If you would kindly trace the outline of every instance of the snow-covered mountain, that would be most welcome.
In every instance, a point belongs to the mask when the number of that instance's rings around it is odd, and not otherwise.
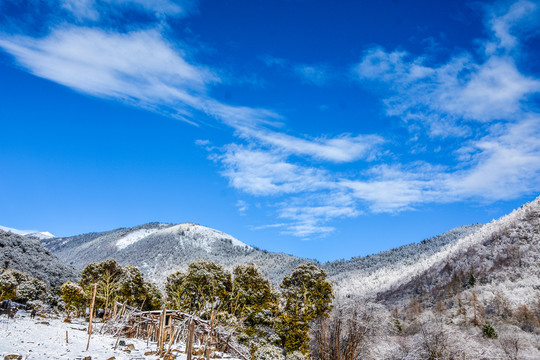
[[[487,304],[495,302],[494,298],[507,299],[511,306],[526,304],[532,307],[537,306],[540,302],[540,196],[537,199],[520,207],[509,214],[482,227],[476,231],[444,247],[438,254],[415,264],[408,276],[394,283],[378,294],[378,299],[390,304],[401,304],[414,296],[421,302],[432,302],[439,300],[443,300],[460,292],[467,299],[474,290],[477,297]],[[474,287],[468,284],[471,274],[475,280]]]
[[[55,236],[49,232],[41,232],[33,230],[20,230],[12,228],[7,227],[0,225],[0,230],[2,230],[6,232],[10,232],[14,234],[20,235],[31,238],[42,239],[47,239],[52,238]]]
[[[467,276],[472,269],[481,281],[504,279],[504,275],[493,275],[498,271],[509,273],[516,270],[501,267],[501,263],[513,264],[509,257],[518,252],[521,266],[540,260],[540,198],[489,224],[465,225],[429,239],[372,255],[344,260],[322,263],[281,253],[273,253],[252,247],[220,231],[190,223],[176,225],[156,223],[98,233],[85,234],[72,237],[44,239],[43,244],[63,260],[81,269],[90,262],[113,258],[125,265],[132,264],[140,267],[147,277],[159,283],[169,274],[180,269],[185,269],[190,262],[201,259],[217,262],[230,269],[239,264],[256,264],[275,285],[295,267],[302,263],[313,262],[326,269],[334,286],[337,296],[352,296],[393,302],[427,293],[434,293],[445,287],[452,278]],[[532,294],[532,286],[519,285],[507,285],[509,292],[517,286],[523,294],[528,291]],[[528,278],[540,283],[539,270]],[[439,279],[440,273],[445,275]]]
[[[217,230],[191,223],[183,223],[178,225],[158,223],[151,223],[129,228],[123,228],[105,232],[84,234],[72,237],[44,239],[43,244],[63,260],[79,268],[83,267],[88,263],[113,258],[123,265],[133,264],[139,267],[148,278],[161,283],[166,276],[177,270],[186,268],[189,263],[201,259],[218,262],[228,268],[232,268],[239,264],[256,264],[273,282],[279,282],[283,276],[295,267],[310,260],[281,253],[272,253],[254,248],[229,235]]]
[[[85,234],[73,237],[46,239],[43,244],[65,261],[79,268],[84,267],[87,263],[113,258],[124,265],[133,264],[141,268],[145,275],[157,282],[162,282],[167,275],[179,269],[185,269],[190,262],[200,259],[215,261],[230,269],[239,264],[255,264],[277,285],[284,276],[301,263],[312,262],[327,270],[337,292],[344,294],[352,293],[373,296],[378,292],[387,289],[391,282],[383,283],[388,279],[380,274],[386,274],[395,267],[398,271],[393,276],[394,282],[400,279],[402,268],[397,265],[412,265],[441,251],[444,247],[477,230],[481,225],[464,226],[416,244],[405,245],[399,248],[364,257],[356,257],[346,261],[337,261],[322,263],[281,253],[273,253],[251,247],[231,236],[220,231],[189,223],[175,225],[158,223],[151,223],[135,227],[119,229],[106,232]]]
[[[40,279],[53,286],[58,286],[69,280],[74,281],[79,277],[79,272],[72,266],[65,264],[47,249],[42,244],[39,239],[33,239],[10,232],[0,230],[0,266],[4,268],[11,268],[25,272],[36,278]]]

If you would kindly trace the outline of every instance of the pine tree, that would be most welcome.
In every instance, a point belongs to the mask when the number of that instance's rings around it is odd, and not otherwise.
[[[146,289],[145,289],[143,276],[140,270],[136,266],[128,265],[122,269],[122,274],[118,280],[118,287],[117,296],[120,302],[127,302],[128,305],[137,307],[141,306],[147,297]]]
[[[270,282],[259,270],[256,266],[252,265],[245,266],[239,265],[233,270],[234,278],[232,284],[232,288],[230,304],[230,312],[238,318],[244,319],[245,325],[249,327],[253,327],[259,324],[271,324],[278,307],[278,298]]]
[[[318,317],[328,316],[332,308],[331,304],[333,297],[332,286],[326,279],[327,275],[325,271],[312,264],[301,264],[290,274],[285,276],[280,286],[283,291],[282,295],[285,301],[285,305],[282,313],[279,317],[276,324],[276,331],[282,340],[282,344],[288,353],[298,350],[307,354],[309,341],[309,323]]]
[[[200,260],[189,264],[188,269],[186,273],[178,272],[168,276],[167,280],[166,289],[168,301],[180,310],[196,314],[199,316],[208,317],[212,311],[219,310],[228,304],[230,292],[232,288],[231,274],[220,265],[213,262]]]
[[[68,281],[62,285],[61,289],[62,293],[62,298],[65,304],[65,309],[68,314],[68,318],[72,309],[77,309],[78,313],[85,302],[85,293],[79,285],[72,283]]]
[[[12,300],[15,296],[17,285],[18,284],[16,279],[12,272],[8,270],[2,272],[0,276],[0,300]]]

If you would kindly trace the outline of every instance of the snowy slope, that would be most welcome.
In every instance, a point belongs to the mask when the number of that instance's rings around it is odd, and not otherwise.
[[[329,277],[335,284],[335,290],[338,295],[352,292],[366,296],[374,296],[375,292],[387,290],[391,286],[406,280],[406,276],[417,270],[413,265],[442,251],[444,247],[477,230],[482,225],[473,225],[461,227],[417,244],[408,245],[367,257],[357,257],[347,261],[337,261],[320,264],[313,260],[300,258],[285,254],[267,252],[251,247],[231,236],[220,231],[191,223],[173,224],[151,223],[132,228],[112,230],[108,232],[87,234],[66,238],[57,238],[45,240],[43,244],[65,261],[82,269],[87,263],[113,258],[124,265],[133,264],[139,267],[147,277],[159,283],[163,282],[167,275],[177,270],[185,269],[190,262],[201,259],[217,262],[230,269],[239,264],[256,264],[277,286],[285,274],[289,273],[300,264],[312,261],[328,271]]]
[[[101,327],[99,323],[94,324],[94,333],[90,340],[88,352],[86,348],[88,339],[87,329],[88,323],[81,322],[73,323],[66,323],[57,318],[37,318],[33,320],[26,316],[17,315],[16,320],[1,320],[0,333],[0,356],[2,360],[6,355],[19,354],[24,359],[55,360],[63,360],[82,359],[90,355],[92,359],[101,360],[113,358],[117,360],[145,359],[152,360],[158,358],[152,354],[144,355],[156,350],[157,346],[155,342],[148,343],[144,340],[131,338],[127,339],[122,338],[127,345],[133,345],[133,350],[126,346],[119,346],[114,350],[116,339],[113,335],[102,335],[98,333]],[[182,353],[185,348],[185,344],[179,343],[172,347],[177,360],[186,360],[186,355]],[[231,357],[230,360],[238,360]],[[68,338],[66,344],[66,333]]]
[[[19,235],[40,239],[47,239],[52,238],[55,236],[49,232],[41,232],[33,230],[20,230],[12,228],[7,227],[0,225],[0,230],[2,230],[6,232],[10,232]]]
[[[535,303],[540,296],[539,287],[540,279],[540,212],[540,197],[507,215],[484,226],[475,232],[446,247],[437,255],[426,259],[407,268],[400,269],[400,273],[386,272],[370,280],[392,284],[383,288],[385,291],[378,294],[378,299],[391,303],[398,303],[415,295],[421,300],[433,302],[455,292],[466,291],[466,284],[471,273],[475,276],[477,283],[473,289],[481,299],[489,303],[498,291],[509,299],[512,305]]]
[[[79,276],[75,268],[62,262],[57,256],[53,254],[47,249],[43,245],[38,239],[31,238],[0,230],[0,263],[2,267],[11,268],[28,273],[34,277],[38,278],[53,286],[58,286],[69,280],[76,280]]]
[[[90,262],[101,261],[112,257],[124,265],[132,264],[139,267],[144,273],[146,277],[159,283],[163,281],[167,275],[178,270],[185,269],[189,263],[201,259],[218,262],[230,269],[239,264],[255,264],[272,280],[277,284],[283,276],[299,264],[311,261],[289,255],[262,251],[254,248],[229,235],[217,230],[191,223],[174,224],[150,223],[130,228],[118,229],[106,232],[85,234],[66,238],[56,238],[44,240],[44,245],[66,262],[72,263],[80,269]]]

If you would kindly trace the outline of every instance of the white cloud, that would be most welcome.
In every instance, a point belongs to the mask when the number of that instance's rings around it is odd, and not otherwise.
[[[408,55],[403,52],[386,52],[379,48],[367,52],[362,60],[354,69],[361,80],[376,80],[387,84],[394,94],[388,97],[385,102],[388,115],[401,117],[406,120],[415,120],[424,122],[429,128],[438,129],[436,122],[452,119],[452,123],[461,119],[485,122],[513,117],[516,113],[521,111],[521,105],[530,95],[540,91],[540,81],[522,74],[517,68],[512,58],[494,56],[481,63],[474,62],[472,55],[465,54],[452,58],[446,63],[436,67],[423,66],[424,59],[420,58],[407,61]],[[432,135],[453,135],[463,133],[450,126],[450,132],[446,134],[433,130]]]
[[[95,0],[60,0],[61,7],[67,10],[73,14],[78,20],[90,20],[95,21],[99,19],[99,13],[95,6]]]
[[[330,76],[327,68],[323,66],[317,65],[298,65],[294,67],[294,72],[304,80],[309,83],[319,86],[325,85],[329,79]]]
[[[202,67],[190,64],[181,50],[173,50],[168,42],[155,30],[137,31],[123,34],[90,28],[68,27],[56,29],[48,37],[36,39],[23,36],[5,36],[0,39],[0,47],[14,56],[17,62],[36,75],[62,84],[82,92],[101,97],[114,98],[136,103],[145,107],[153,107],[163,105],[175,105],[175,111],[185,115],[189,107],[197,108],[202,106],[206,85],[219,80],[212,72]]]
[[[305,167],[287,162],[286,157],[278,153],[246,146],[231,144],[227,148],[224,154],[218,158],[225,168],[222,174],[228,178],[231,186],[247,193],[260,196],[265,195],[279,195],[295,193],[306,191],[316,191],[333,186],[329,182],[325,171],[314,168]]]
[[[358,216],[367,208],[372,212],[394,212],[408,210],[422,204],[460,201],[473,198],[488,201],[507,199],[540,189],[536,180],[540,172],[540,116],[527,111],[529,99],[540,91],[540,79],[522,73],[516,64],[516,51],[520,46],[521,22],[536,12],[536,4],[520,0],[504,13],[492,11],[488,21],[491,38],[481,42],[482,56],[464,52],[435,65],[425,56],[414,57],[406,51],[387,51],[379,47],[368,50],[354,69],[354,75],[363,83],[376,82],[389,92],[384,101],[388,115],[402,118],[416,133],[425,132],[433,138],[459,137],[453,148],[444,148],[451,160],[443,166],[421,162],[398,164],[409,155],[394,154],[395,164],[382,165],[388,146],[396,145],[377,135],[342,134],[335,136],[295,136],[286,131],[281,114],[268,109],[228,105],[212,98],[210,88],[223,80],[214,71],[197,63],[180,43],[173,43],[164,36],[159,25],[152,29],[122,32],[70,25],[53,28],[46,37],[0,35],[0,47],[13,56],[21,67],[34,74],[93,96],[116,99],[193,123],[201,123],[201,117],[194,117],[202,113],[232,128],[242,144],[229,144],[220,150],[207,140],[197,140],[195,144],[205,147],[223,167],[222,174],[236,190],[252,195],[267,198],[281,220],[279,224],[267,225],[302,238],[333,232],[330,221]],[[178,16],[185,13],[190,3],[165,0],[108,0],[115,6],[136,6],[158,16]],[[283,59],[265,57],[267,65],[287,70],[318,86],[328,81],[329,70],[323,66],[295,65]],[[63,0],[63,6],[79,20],[98,21],[104,8],[89,0],[75,1]],[[357,162],[345,174],[332,169],[330,165]],[[249,202],[240,199],[236,204],[241,215],[249,209]]]
[[[237,207],[239,212],[241,215],[245,215],[245,214],[249,208],[249,204],[246,201],[242,200],[238,200],[236,204]]]
[[[239,131],[245,136],[255,139],[264,144],[269,145],[284,153],[305,156],[309,156],[315,159],[329,161],[339,163],[350,162],[362,159],[372,160],[376,157],[378,147],[385,142],[382,137],[375,135],[361,135],[353,136],[345,134],[332,138],[325,137],[308,139],[296,137],[282,133],[260,128],[240,128]]]
[[[177,16],[184,15],[191,6],[191,1],[152,0],[105,0],[102,2],[94,0],[59,0],[61,7],[71,12],[76,19],[80,21],[88,20],[92,21],[96,21],[100,20],[100,16],[104,13],[107,14],[103,10],[105,3],[110,7],[133,6],[137,6],[146,11],[159,16]]]
[[[491,55],[497,52],[507,52],[517,48],[520,44],[520,40],[516,35],[519,31],[518,27],[524,28],[524,21],[536,23],[538,14],[538,5],[534,2],[525,0],[521,0],[514,3],[508,8],[502,6],[498,9],[495,4],[488,12],[488,25],[493,35],[493,39],[484,45],[486,54]]]

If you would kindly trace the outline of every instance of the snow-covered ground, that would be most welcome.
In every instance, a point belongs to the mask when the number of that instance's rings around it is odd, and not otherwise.
[[[157,355],[145,354],[156,350],[156,343],[150,343],[148,347],[145,340],[119,338],[125,341],[126,346],[119,346],[114,350],[116,339],[110,335],[93,334],[90,341],[89,351],[85,351],[88,339],[87,328],[87,323],[78,322],[66,323],[60,318],[40,318],[32,319],[24,313],[13,319],[8,320],[3,315],[0,319],[0,358],[10,354],[16,354],[21,355],[23,359],[34,360],[66,360],[83,359],[89,355],[94,360],[105,360],[113,357],[117,360],[125,360],[146,359],[151,360],[158,359]],[[177,360],[185,360],[187,355],[174,351]],[[99,330],[102,324],[96,323],[93,331]],[[183,350],[184,346],[179,344],[178,349]],[[66,330],[68,334],[68,341],[66,344]],[[134,345],[131,350],[129,344]]]

